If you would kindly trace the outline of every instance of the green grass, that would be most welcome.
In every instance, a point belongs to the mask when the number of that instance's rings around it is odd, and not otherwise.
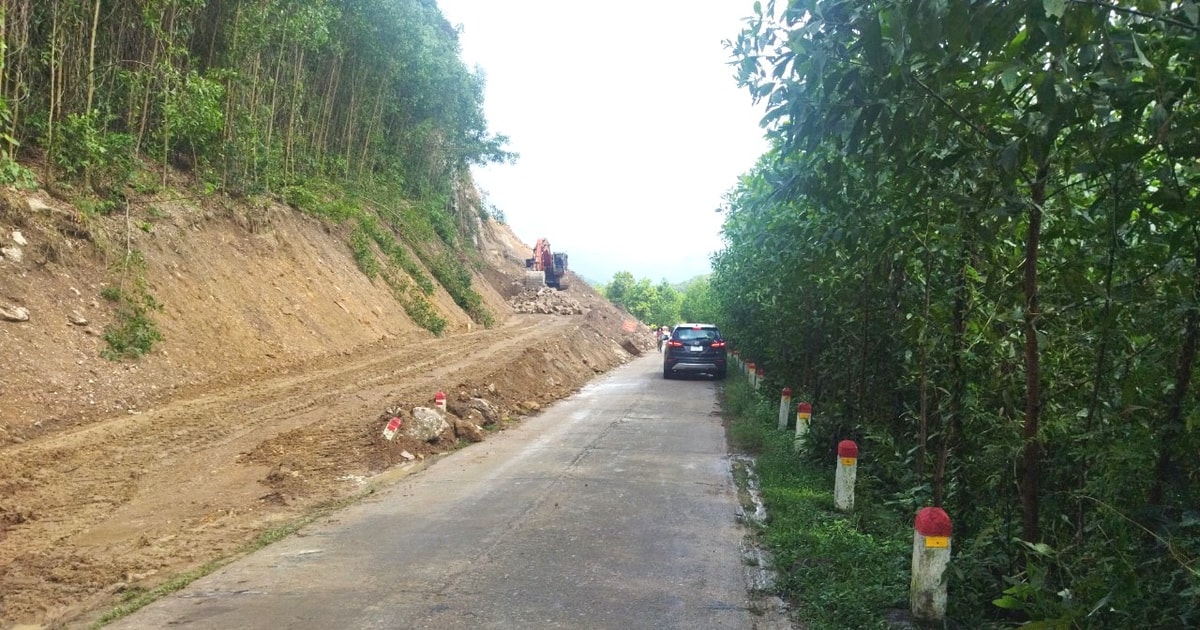
[[[881,508],[873,510],[871,497],[856,496],[856,510],[844,515],[833,508],[834,461],[825,466],[805,460],[793,452],[791,432],[777,430],[777,402],[764,400],[739,379],[730,379],[726,385],[725,408],[733,418],[728,430],[732,447],[756,456],[755,469],[768,516],[761,530],[762,541],[772,554],[779,595],[792,603],[797,620],[813,630],[887,628],[886,610],[907,607],[912,527],[899,515]]]

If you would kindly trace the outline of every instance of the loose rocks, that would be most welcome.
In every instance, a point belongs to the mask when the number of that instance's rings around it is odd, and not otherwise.
[[[516,313],[529,314],[580,315],[585,313],[585,309],[578,301],[570,297],[568,293],[548,288],[538,288],[536,289],[526,289],[509,299],[509,303]]]
[[[30,314],[28,309],[24,307],[0,304],[0,319],[13,322],[25,322],[30,320]]]
[[[425,442],[436,441],[451,426],[438,410],[425,407],[415,407],[412,413],[412,420],[405,423],[401,429],[401,435],[416,440]]]

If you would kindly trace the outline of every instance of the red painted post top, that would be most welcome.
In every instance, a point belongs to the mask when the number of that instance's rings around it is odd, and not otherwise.
[[[850,440],[844,440],[838,443],[838,456],[845,458],[857,458],[859,449],[856,443]]]
[[[764,369],[760,367],[756,369],[756,372],[757,376],[761,376],[760,377],[764,375]]]
[[[441,403],[446,400],[446,396],[444,392],[438,390],[434,396],[435,403]]]
[[[799,402],[797,406],[798,413],[811,415],[812,411],[812,407],[811,403],[807,402]]]
[[[790,388],[786,387],[782,389],[782,395],[783,397],[787,397],[791,398],[792,392]]]
[[[941,507],[925,507],[918,511],[915,521],[915,528],[917,532],[924,536],[937,536],[950,537],[952,529],[952,523],[947,513]]]
[[[753,370],[755,366],[755,363],[752,361],[747,363],[748,367]]]

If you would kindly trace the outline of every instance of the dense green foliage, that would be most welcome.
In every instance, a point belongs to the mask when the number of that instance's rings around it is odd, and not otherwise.
[[[331,222],[359,219],[347,243],[363,272],[402,287],[406,310],[433,331],[446,325],[426,297],[434,290],[430,272],[477,322],[488,325],[494,320],[471,285],[468,237],[486,211],[461,201],[459,192],[470,165],[510,159],[503,136],[489,134],[482,111],[483,77],[464,66],[459,56],[458,34],[432,0],[151,0],[138,1],[0,0],[0,184],[33,185],[32,173],[21,163],[40,162],[42,181],[51,182],[87,214],[106,214],[126,206],[129,190],[150,194],[166,187],[171,169],[191,174],[207,193],[247,196],[270,195]]]
[[[703,322],[714,322],[717,313],[716,304],[710,296],[708,278],[701,276],[684,283],[682,287],[672,285],[664,279],[654,286],[648,278],[637,280],[629,271],[616,272],[608,284],[602,286],[600,290],[610,301],[624,309],[639,320],[652,326],[673,325],[682,321]]]
[[[127,159],[130,152],[196,168],[229,193],[275,192],[317,176],[341,181],[400,183],[412,197],[448,190],[447,181],[466,164],[507,159],[503,137],[489,136],[482,112],[482,78],[462,65],[456,33],[432,0],[267,0],[251,3],[234,0],[150,0],[143,2],[40,0],[5,0],[0,6],[4,22],[4,60],[0,102],[7,158],[17,146],[46,149],[59,174],[95,176],[109,185],[123,184],[120,173],[98,172],[115,159]]]
[[[951,616],[1002,623],[1032,619],[1082,627],[1193,627],[1200,622],[1200,405],[1193,382],[1200,331],[1200,94],[1200,12],[1193,0],[1107,3],[1025,0],[1018,2],[799,0],[785,8],[766,3],[734,44],[744,85],[768,106],[765,122],[776,148],[733,191],[724,230],[729,246],[714,259],[713,288],[726,334],[778,384],[787,384],[815,403],[813,456],[828,456],[835,438],[855,438],[874,467],[869,475],[912,515],[920,505],[943,505],[956,521]]]

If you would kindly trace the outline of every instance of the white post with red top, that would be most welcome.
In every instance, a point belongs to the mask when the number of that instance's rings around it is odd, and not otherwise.
[[[910,606],[913,617],[918,620],[939,621],[944,618],[947,604],[947,581],[945,572],[950,560],[952,523],[946,512],[941,507],[926,507],[918,511],[915,521],[912,560],[912,574],[910,588]]]
[[[804,401],[797,404],[797,417],[795,430],[794,447],[794,451],[798,452],[802,450],[806,443],[812,412],[812,404]]]
[[[383,437],[391,442],[395,436],[402,424],[402,419],[399,417],[391,417],[383,432]]]
[[[764,373],[764,369],[759,366],[756,370],[754,384],[754,389],[757,390],[759,389],[761,384],[764,380],[765,375]]]
[[[755,378],[756,374],[755,363],[752,361],[747,363],[747,374],[748,380],[752,387],[756,387]]]
[[[835,478],[834,500],[835,506],[839,511],[848,512],[852,510],[854,505],[854,487],[856,480],[856,472],[858,453],[858,447],[856,443],[850,440],[843,440],[838,445],[838,459]]]
[[[446,411],[447,407],[446,395],[443,391],[438,391],[434,396],[434,400],[435,406],[438,410],[442,411]]]
[[[781,400],[778,419],[778,429],[782,431],[787,429],[791,405],[791,397],[792,393],[790,388],[782,388]]]

